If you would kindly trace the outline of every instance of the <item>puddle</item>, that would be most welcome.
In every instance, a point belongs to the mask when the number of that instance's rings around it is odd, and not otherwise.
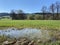
[[[9,28],[5,30],[0,30],[0,35],[4,35],[9,37],[12,38],[16,38],[25,37],[31,39],[49,39],[50,37],[49,32],[51,31],[38,29],[26,28],[19,30],[15,28],[13,29],[14,28]]]

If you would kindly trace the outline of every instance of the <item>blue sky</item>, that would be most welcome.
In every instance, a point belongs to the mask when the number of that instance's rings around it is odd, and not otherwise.
[[[51,6],[51,4],[57,2],[55,1],[60,1],[60,0],[0,0],[0,12],[9,12],[14,9],[15,10],[20,10],[20,9],[27,13],[29,13],[40,12],[40,11],[42,7],[43,6],[47,6],[48,8],[50,4]]]

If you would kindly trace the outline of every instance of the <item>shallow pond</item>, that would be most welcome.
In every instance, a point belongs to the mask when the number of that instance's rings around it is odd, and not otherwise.
[[[1,30],[0,31],[0,35],[4,35],[9,37],[12,38],[14,37],[15,38],[25,37],[31,39],[50,39],[51,37],[49,33],[51,31],[46,30],[36,29],[29,28],[25,28],[20,30],[15,28],[14,29],[12,28],[7,28],[9,29]]]

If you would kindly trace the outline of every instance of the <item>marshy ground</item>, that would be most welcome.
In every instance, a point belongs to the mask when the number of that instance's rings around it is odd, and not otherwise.
[[[7,42],[8,44],[9,45],[60,45],[60,20],[53,20],[55,21],[51,20],[0,20],[0,45],[1,45]],[[12,28],[13,27],[15,28]],[[25,37],[24,38],[24,36],[25,36]],[[17,38],[18,37],[20,38]],[[22,37],[23,37],[23,38],[22,39]],[[22,41],[23,40],[25,41]],[[7,44],[6,43],[6,45],[7,45]]]
[[[1,34],[0,39],[0,44],[3,45],[1,44],[6,45],[32,45],[30,44],[35,45],[57,45],[55,44],[59,45],[60,43],[60,31],[56,30],[44,30],[38,29],[34,28],[36,29],[29,28],[19,29],[21,30],[14,28],[7,28],[9,29],[1,30],[0,31],[0,36]]]

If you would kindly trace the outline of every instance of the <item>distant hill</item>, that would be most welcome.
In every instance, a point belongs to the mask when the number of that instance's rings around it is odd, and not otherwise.
[[[0,13],[0,17],[3,16],[10,16],[10,14],[8,13]],[[36,14],[41,15],[43,15],[43,13],[24,13],[27,15],[31,15],[35,14],[36,16]],[[48,15],[52,13],[44,13]],[[56,14],[56,13],[55,12],[55,14]],[[60,13],[59,12],[59,14],[60,14]]]
[[[3,16],[10,16],[10,14],[8,13],[0,13],[0,17]]]

